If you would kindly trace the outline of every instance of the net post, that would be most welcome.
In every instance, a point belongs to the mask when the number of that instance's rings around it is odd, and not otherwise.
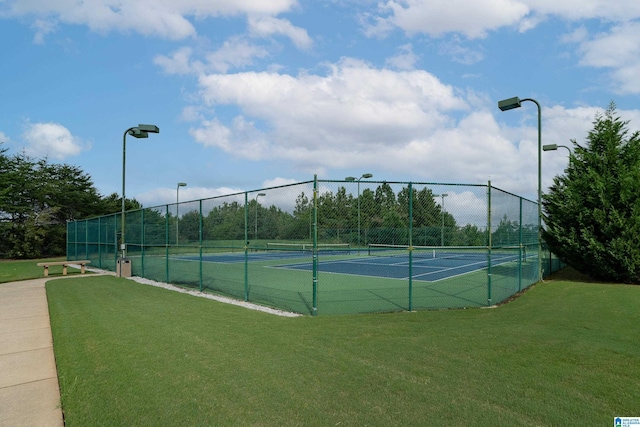
[[[317,265],[318,261],[317,246],[318,224],[317,223],[318,218],[317,215],[317,197],[318,189],[317,174],[314,174],[313,189],[313,256],[313,273],[312,271],[313,278],[312,297],[313,301],[312,306],[312,316],[317,316],[317,293],[318,271]]]

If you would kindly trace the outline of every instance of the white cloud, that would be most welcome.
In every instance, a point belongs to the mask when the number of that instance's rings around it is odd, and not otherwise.
[[[57,26],[55,22],[48,21],[46,20],[36,19],[31,27],[35,30],[34,41],[35,44],[43,44],[45,36],[55,30]]]
[[[217,50],[204,54],[205,60],[200,60],[195,58],[194,50],[190,47],[183,47],[173,52],[169,56],[163,55],[157,55],[154,58],[154,63],[163,69],[166,74],[199,74],[207,72],[215,72],[226,73],[231,69],[242,68],[253,65],[255,58],[263,58],[269,55],[268,50],[260,46],[253,44],[243,37],[239,36],[228,38]]]
[[[248,20],[249,31],[253,34],[262,37],[269,37],[273,35],[283,35],[289,38],[297,48],[305,50],[311,48],[313,42],[306,30],[292,25],[290,21],[269,16],[251,16]]]
[[[412,44],[406,44],[399,47],[399,51],[395,56],[391,57],[386,60],[386,64],[392,68],[400,70],[411,70],[415,69],[415,65],[419,57],[413,52]]]
[[[505,26],[515,25],[529,13],[529,8],[523,1],[505,0],[452,0],[445,2],[422,0],[392,0],[380,4],[381,15],[369,31],[375,31],[377,27],[386,32],[390,26],[395,26],[410,34],[421,33],[437,36],[453,32],[463,34],[469,38],[476,38],[485,37],[486,32]]]
[[[207,63],[206,70],[225,73],[232,68],[242,68],[253,64],[253,58],[263,58],[268,56],[268,51],[264,48],[253,44],[242,37],[233,37],[224,42],[222,46],[217,50],[206,55]]]
[[[75,136],[65,127],[56,123],[37,123],[28,125],[22,137],[27,144],[25,150],[27,154],[37,157],[50,157],[59,160],[63,160],[68,157],[77,155],[82,151],[88,148],[88,145]]]
[[[456,62],[466,65],[472,65],[481,61],[484,59],[484,55],[480,50],[476,50],[463,46],[458,37],[454,37],[450,40],[441,43],[439,52],[452,58]]]
[[[561,41],[565,43],[579,43],[583,42],[588,39],[589,34],[587,29],[583,26],[581,26],[561,37]]]
[[[598,34],[590,39],[573,38],[579,41],[579,50],[582,56],[579,64],[586,66],[611,69],[612,86],[618,93],[640,93],[640,56],[640,22],[634,21],[614,26],[607,32]]]
[[[186,202],[238,193],[244,190],[226,187],[211,188],[201,187],[191,187],[187,186],[180,189],[179,198],[181,205]],[[150,207],[171,204],[175,205],[177,196],[177,187],[171,188],[158,188],[136,195],[135,199],[146,207]],[[188,208],[180,207],[180,214],[186,213]]]
[[[271,73],[242,73],[227,75],[214,74],[200,77],[202,99],[209,106],[232,105],[242,112],[232,119],[216,118],[203,122],[191,131],[198,142],[253,160],[276,159],[289,162],[292,169],[323,175],[324,171],[367,167],[387,173],[391,176],[409,176],[415,180],[485,183],[490,178],[498,187],[535,199],[537,178],[537,125],[534,114],[524,115],[522,124],[512,127],[498,125],[501,113],[488,108],[489,101],[486,95],[473,92],[463,93],[441,83],[437,78],[423,71],[395,71],[374,68],[360,61],[345,59],[329,66],[327,75],[302,74],[295,76]],[[570,139],[584,140],[599,108],[584,106],[573,108],[552,106],[543,108],[543,144],[571,145]],[[566,167],[566,157],[558,153],[544,153],[544,188],[551,184],[552,177]]]
[[[390,0],[379,4],[379,14],[367,16],[369,22],[364,23],[365,33],[369,36],[386,34],[394,28],[398,28],[409,34],[421,33],[436,37],[449,33],[461,34],[470,39],[486,37],[487,32],[504,27],[515,26],[522,32],[528,31],[542,22],[548,17],[553,16],[570,21],[597,19],[609,22],[626,22],[640,17],[640,2],[624,0],[452,0],[445,2],[426,0]]]
[[[283,186],[297,183],[298,181],[294,179],[283,178],[281,177],[277,177],[275,178],[263,181],[263,187],[266,188]]]
[[[201,18],[247,14],[276,15],[287,11],[297,4],[297,0],[184,0],[180,1],[168,0],[129,0],[125,2],[117,0],[98,0],[78,2],[67,0],[49,0],[45,2],[30,0],[8,0],[4,10],[6,15],[19,17],[24,16],[29,17],[34,16],[39,22],[37,40],[47,33],[41,30],[50,27],[58,21],[70,24],[85,25],[94,31],[102,32],[117,31],[133,31],[146,35],[172,39],[180,39],[195,36],[196,30],[187,17]]]
[[[201,127],[194,129],[189,129],[191,134],[197,142],[209,147],[216,147],[240,157],[246,158],[252,160],[259,160],[269,156],[269,151],[270,145],[263,133],[255,128],[254,124],[241,116],[236,116],[233,121],[231,127],[227,127],[222,124],[216,119],[203,122]]]
[[[166,74],[190,74],[198,71],[198,65],[191,62],[192,48],[188,47],[183,47],[170,54],[172,56],[158,55],[153,59],[154,63],[163,69]]]
[[[230,125],[224,125],[216,120],[207,121],[192,132],[197,141],[245,157],[255,159],[277,158],[293,160],[310,168],[322,166],[329,161],[333,167],[351,164],[354,158],[387,146],[397,147],[407,143],[417,135],[424,135],[451,123],[449,112],[467,109],[467,104],[456,95],[452,87],[443,84],[431,74],[420,70],[399,72],[383,69],[376,69],[363,62],[344,58],[339,64],[328,65],[329,73],[325,76],[305,74],[294,76],[272,73],[213,74],[200,77],[201,97],[207,105],[235,105],[242,111],[242,115],[235,118]],[[346,153],[337,157],[336,151]]]
[[[624,21],[640,17],[640,3],[635,1],[623,0],[564,0],[560,1],[556,0],[523,0],[521,1],[537,14],[544,15],[554,15],[570,21],[593,19],[601,19],[607,21]]]

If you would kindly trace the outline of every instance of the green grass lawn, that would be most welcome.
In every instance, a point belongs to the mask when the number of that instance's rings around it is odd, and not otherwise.
[[[109,425],[145,426],[152,425],[277,425],[562,426],[611,425],[614,416],[639,416],[640,364],[640,287],[579,282],[565,275],[532,287],[522,297],[498,308],[424,312],[283,318],[107,276],[56,280],[46,284],[66,426]]]
[[[40,278],[44,277],[44,268],[36,265],[37,263],[47,261],[63,261],[67,259],[63,257],[59,257],[57,258],[49,258],[33,260],[0,260],[0,283],[30,279]],[[49,269],[49,276],[53,277],[58,276],[62,276],[63,269],[62,266],[51,266]],[[79,274],[81,271],[69,267],[68,274]]]

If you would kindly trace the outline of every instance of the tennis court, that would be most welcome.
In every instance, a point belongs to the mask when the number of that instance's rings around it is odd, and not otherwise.
[[[404,246],[372,245],[367,248],[352,248],[347,246],[338,248],[324,246],[317,251],[316,273],[322,290],[319,302],[325,315],[359,312],[408,310],[418,308],[430,309],[484,306],[493,295],[498,301],[518,290],[519,280],[514,281],[512,271],[527,266],[534,269],[534,260],[524,260],[521,248],[491,251],[491,264],[493,283],[490,291],[487,285],[489,254],[485,247],[414,247],[410,250]],[[204,288],[238,296],[247,295],[253,300],[272,305],[271,295],[278,295],[278,307],[302,313],[311,313],[313,305],[313,277],[314,259],[311,245],[290,245],[284,246],[255,248],[248,250],[218,248],[216,252],[199,255],[175,254],[171,259],[173,282],[184,282],[187,271],[196,271],[199,263],[207,275],[219,277],[214,281],[206,281]],[[249,285],[242,288],[242,277],[247,277]]]
[[[541,255],[536,225],[538,205],[521,197],[484,185],[373,181],[358,183],[349,181],[317,180],[309,181],[126,212],[123,219],[117,214],[68,223],[67,259],[89,259],[100,268],[115,269],[120,254],[118,250],[126,226],[126,252],[134,275],[306,314],[337,314],[488,306],[503,301],[535,282],[553,269],[550,254]]]
[[[347,245],[334,248],[326,246],[318,250],[318,272],[392,279],[434,282],[487,269],[489,264],[486,248],[482,248],[426,247],[417,247],[410,249],[404,246],[380,245],[372,245],[367,249],[351,249]],[[245,258],[245,252],[211,254],[202,256],[202,262],[231,264],[248,262],[255,263],[264,263],[263,267],[304,271],[313,271],[312,245],[299,245],[295,248],[291,245],[287,248],[268,248],[248,251]],[[515,262],[524,257],[513,249],[510,253],[499,253],[491,256],[492,266]],[[200,256],[184,256],[185,260],[200,261]]]

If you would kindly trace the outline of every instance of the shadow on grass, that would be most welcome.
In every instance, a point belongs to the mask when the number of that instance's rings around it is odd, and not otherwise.
[[[552,274],[544,279],[544,281],[555,281],[578,282],[584,283],[605,284],[621,284],[617,283],[595,279],[586,274],[580,272],[571,267],[566,267]]]

